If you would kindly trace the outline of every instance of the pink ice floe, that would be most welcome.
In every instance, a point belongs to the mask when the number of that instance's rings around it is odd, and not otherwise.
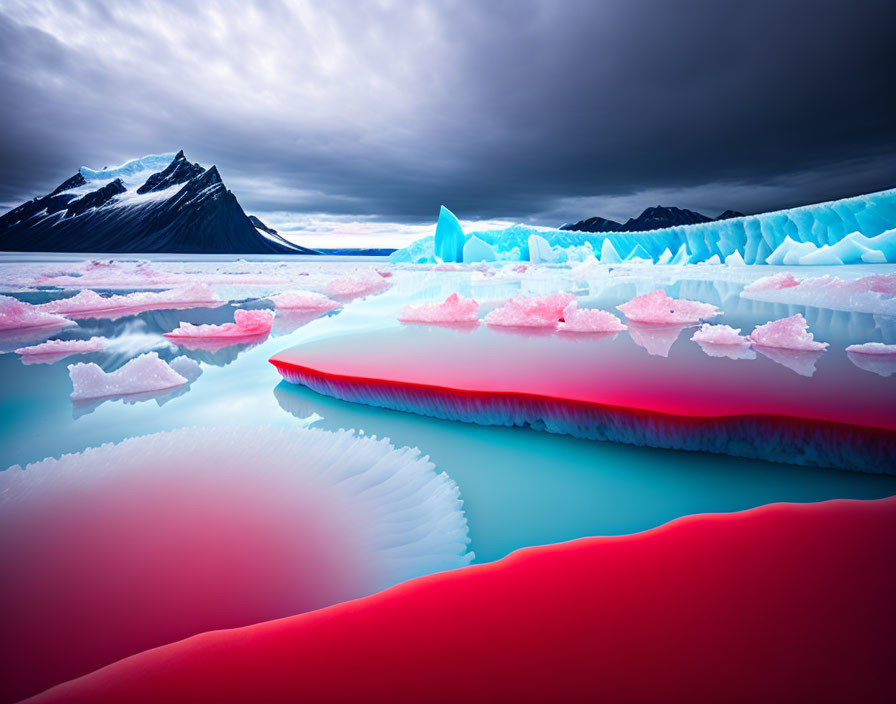
[[[340,307],[341,304],[320,293],[300,290],[288,291],[268,297],[278,310],[328,311]]]
[[[218,325],[212,324],[204,324],[198,325],[182,322],[179,327],[163,335],[167,338],[173,339],[186,338],[244,338],[260,336],[270,333],[274,319],[273,311],[265,309],[251,310],[237,309],[234,314],[235,322]]]
[[[559,326],[560,330],[565,332],[586,333],[617,332],[627,329],[618,317],[606,311],[597,309],[579,309],[577,302],[573,299],[562,311],[563,322]]]
[[[117,370],[109,373],[105,372],[97,364],[89,363],[72,364],[68,367],[73,386],[71,398],[75,400],[123,395],[169,389],[188,383],[191,378],[199,375],[199,366],[196,362],[185,357],[177,357],[170,364],[159,358],[157,352],[149,352],[131,360]]]
[[[331,296],[346,297],[358,296],[381,291],[390,285],[382,275],[371,269],[362,269],[350,275],[334,279],[326,285],[326,293]]]
[[[562,319],[565,308],[575,300],[574,294],[560,292],[539,297],[528,297],[522,296],[509,299],[504,305],[491,311],[483,320],[489,325],[516,327],[555,327]]]
[[[748,337],[740,334],[740,329],[735,329],[727,325],[719,324],[715,325],[704,323],[694,334],[691,338],[694,342],[718,345],[726,345],[747,346],[751,343]]]
[[[696,323],[705,318],[709,318],[719,314],[718,308],[711,304],[682,299],[674,299],[668,296],[664,290],[660,289],[635,298],[616,307],[625,314],[629,321],[652,324],[681,324]]]
[[[802,314],[795,315],[756,326],[748,338],[753,344],[766,347],[802,351],[820,351],[828,347],[828,343],[815,341],[813,334],[808,332],[808,324]]]
[[[896,344],[887,344],[875,342],[851,345],[846,348],[847,353],[884,356],[896,356]]]
[[[746,287],[741,293],[742,297],[759,301],[797,305],[807,305],[835,310],[887,315],[896,315],[896,274],[877,274],[850,280],[828,275],[808,278],[798,281],[790,274],[780,274],[761,279]]]
[[[744,288],[744,291],[752,291],[779,290],[794,287],[799,285],[799,281],[789,272],[783,272],[771,276],[758,279]]]
[[[424,323],[465,323],[478,321],[479,305],[477,301],[462,296],[457,293],[453,293],[441,303],[415,305],[405,305],[401,310],[397,319],[403,322]]]
[[[106,339],[102,337],[94,337],[87,340],[51,340],[35,345],[16,349],[15,352],[25,357],[32,358],[38,358],[49,361],[57,361],[74,354],[100,352],[105,349]]]
[[[72,297],[59,299],[37,306],[45,312],[65,314],[74,317],[90,317],[94,314],[123,310],[136,311],[159,309],[175,309],[193,307],[217,307],[224,303],[207,284],[199,283],[165,291],[137,292],[131,294],[103,296],[90,289],[85,289]]]
[[[76,324],[62,316],[41,310],[36,306],[22,302],[12,297],[0,296],[0,330],[4,331],[15,330],[21,330],[31,328],[46,328],[50,327],[59,328]]]

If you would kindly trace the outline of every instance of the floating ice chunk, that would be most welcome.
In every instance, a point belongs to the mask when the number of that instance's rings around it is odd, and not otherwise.
[[[416,305],[405,305],[401,310],[397,319],[404,322],[427,323],[457,323],[478,321],[479,305],[477,301],[463,297],[457,293],[452,293],[443,303]]]
[[[745,262],[741,254],[738,250],[736,250],[724,258],[724,261],[726,265],[730,267],[735,266],[746,266]]]
[[[749,346],[750,342],[747,337],[740,334],[741,330],[723,324],[713,325],[705,323],[690,337],[693,341],[718,345],[726,345]]]
[[[674,299],[668,296],[664,290],[660,289],[635,298],[617,307],[626,317],[630,321],[653,324],[685,324],[698,322],[702,319],[712,317],[719,314],[717,307],[711,304],[682,299]]]
[[[698,344],[703,352],[711,357],[722,358],[728,358],[733,360],[750,359],[755,359],[756,355],[749,344],[717,344],[698,341]]]
[[[673,255],[669,248],[666,248],[660,255],[656,263],[659,265],[663,265],[668,264],[671,262]]]
[[[122,295],[103,296],[89,289],[82,290],[73,297],[54,300],[40,305],[39,309],[52,313],[59,313],[76,317],[89,317],[90,314],[116,310],[138,309],[143,310],[153,309],[220,306],[225,302],[206,284],[199,283],[160,292],[138,292]]]
[[[889,315],[896,315],[896,274],[872,275],[853,280],[845,280],[828,275],[797,280],[789,272],[758,280],[743,289],[740,296],[753,300],[828,308],[834,310]]]
[[[373,269],[361,269],[350,275],[336,278],[328,283],[325,290],[328,295],[340,297],[353,297],[380,291],[388,287],[390,283]]]
[[[42,311],[36,306],[22,302],[12,297],[0,296],[0,331],[22,330],[32,328],[60,328],[76,324],[62,316]]]
[[[340,307],[341,304],[333,300],[322,294],[309,291],[296,290],[285,292],[268,297],[274,304],[277,310],[300,310],[327,311]]]
[[[708,265],[721,265],[722,262],[718,254],[714,254],[703,262]]]
[[[802,315],[798,313],[792,316],[769,322],[763,325],[757,325],[749,336],[749,340],[754,344],[767,347],[791,350],[812,351],[820,351],[828,347],[828,343],[815,341],[813,334],[808,332],[808,323]]]
[[[445,206],[441,206],[435,232],[434,245],[434,252],[437,259],[443,262],[463,262],[463,248],[466,239],[459,221],[455,215]]]
[[[534,233],[528,237],[527,243],[529,251],[529,261],[533,263],[551,263],[555,261],[555,256],[548,241],[543,237]]]
[[[220,325],[208,324],[197,325],[183,322],[176,329],[163,335],[167,338],[171,339],[186,338],[244,338],[265,335],[270,332],[274,319],[274,312],[266,309],[252,310],[237,309],[234,314],[235,322]]]
[[[686,244],[682,243],[679,248],[675,255],[670,262],[671,265],[683,265],[688,263],[690,259],[690,256],[687,249]]]
[[[554,327],[559,323],[563,315],[564,310],[575,298],[572,294],[560,292],[539,297],[527,297],[523,296],[510,299],[502,306],[491,311],[483,320],[489,325],[516,327]]]
[[[765,259],[765,263],[772,265],[796,265],[800,263],[800,257],[816,251],[815,245],[809,242],[798,242],[793,239],[789,235],[784,237],[783,241]]]
[[[609,312],[597,309],[579,309],[576,301],[572,300],[563,310],[562,315],[564,322],[560,323],[559,329],[566,332],[586,333],[603,332],[618,332],[626,329],[618,317]]]
[[[635,344],[645,349],[650,355],[664,357],[668,357],[671,347],[680,335],[686,325],[671,325],[667,324],[655,325],[633,322],[629,322],[628,330]]]
[[[873,355],[896,355],[896,344],[887,344],[875,342],[868,342],[870,343],[856,344],[851,345],[846,348],[847,352],[858,354]]]
[[[94,337],[87,340],[51,340],[32,346],[16,349],[15,352],[26,357],[52,358],[52,361],[58,361],[68,356],[75,354],[98,352],[105,350],[107,340],[102,337]]]
[[[814,252],[805,254],[798,262],[802,265],[834,265],[860,263],[866,254],[873,253],[871,257],[877,260],[882,253],[884,261],[894,261],[887,254],[896,254],[896,231],[890,230],[872,238],[866,236],[859,232],[850,233],[835,243],[823,245]]]
[[[616,250],[609,238],[603,240],[601,248],[600,262],[606,264],[621,263],[622,259]]]
[[[207,631],[248,625],[305,612],[364,596],[420,575],[463,567],[471,562],[468,528],[457,484],[414,449],[344,432],[234,425],[220,428],[191,427],[134,438],[0,472],[0,531],[9,538],[0,542],[0,560],[7,568],[0,583],[0,598],[4,606],[4,639],[16,643],[17,662],[35,663],[23,697],[141,651]]]
[[[465,263],[471,262],[494,261],[498,258],[494,249],[488,244],[473,234],[463,246],[462,259]]]
[[[83,363],[73,364],[68,367],[73,386],[72,399],[85,399],[169,389],[187,383],[188,379],[177,372],[153,351],[131,360],[114,372],[106,373],[95,363]]]

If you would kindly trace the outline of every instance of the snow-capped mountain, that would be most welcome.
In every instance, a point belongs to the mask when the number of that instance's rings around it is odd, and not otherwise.
[[[95,170],[83,167],[49,194],[24,203],[0,217],[0,251],[22,251],[122,253],[173,253],[306,254],[315,252],[289,242],[269,228],[256,226],[224,184],[216,167],[204,168],[188,161],[181,150],[176,154],[151,155],[130,161],[120,166]]]

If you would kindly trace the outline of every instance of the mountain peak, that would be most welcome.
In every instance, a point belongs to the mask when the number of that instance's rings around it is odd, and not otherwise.
[[[203,173],[202,167],[198,164],[194,164],[188,161],[181,150],[164,170],[150,175],[142,186],[137,189],[138,194],[161,191],[172,186],[187,182]]]

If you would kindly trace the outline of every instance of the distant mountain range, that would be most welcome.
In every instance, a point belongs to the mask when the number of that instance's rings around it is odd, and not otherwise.
[[[290,243],[256,217],[246,215],[233,193],[226,188],[216,167],[204,168],[188,161],[181,150],[176,154],[152,155],[128,162],[120,166],[95,170],[84,167],[47,195],[33,199],[0,216],[0,251],[129,253],[314,254],[318,252]]]
[[[620,223],[597,216],[582,220],[575,223],[562,225],[559,230],[590,232],[637,232],[655,230],[678,225],[686,225],[745,216],[734,210],[726,210],[717,218],[711,218],[695,211],[673,207],[656,206],[647,208],[636,218],[630,218],[626,223]]]

